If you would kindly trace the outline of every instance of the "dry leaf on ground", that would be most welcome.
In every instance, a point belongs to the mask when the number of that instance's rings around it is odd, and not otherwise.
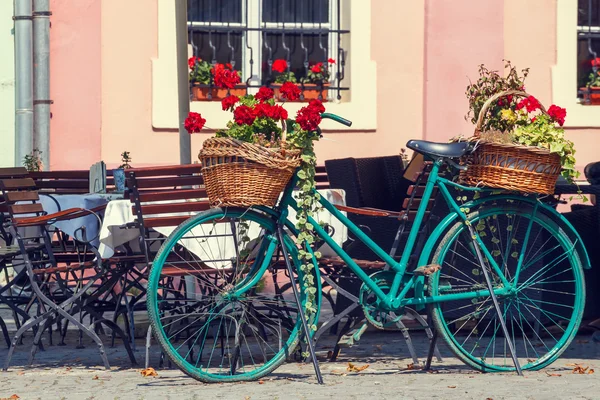
[[[573,368],[572,373],[575,374],[586,374],[589,368],[590,367],[584,367],[580,365],[577,365]]]
[[[450,385],[450,386],[447,387],[449,388],[455,388],[458,386],[454,385]]]
[[[153,377],[157,377],[158,375],[154,368],[150,367],[140,371],[141,375],[145,377],[149,377],[149,376]]]
[[[407,364],[407,366],[405,370],[419,370],[423,368],[419,365],[415,366],[414,363],[409,363],[411,364]]]
[[[561,374],[557,373],[552,373],[546,372],[547,376],[554,376],[558,377],[562,376]]]
[[[368,368],[370,364],[366,364],[362,366],[357,366],[349,362],[348,364],[347,371],[352,372],[360,372]]]
[[[99,376],[97,375],[96,375],[91,379],[94,380],[99,380]]]
[[[16,400],[21,398],[16,394],[11,395],[10,397],[6,398],[0,398],[0,400]]]
[[[258,384],[262,384],[261,385],[265,383],[264,380],[260,380],[259,379]]]

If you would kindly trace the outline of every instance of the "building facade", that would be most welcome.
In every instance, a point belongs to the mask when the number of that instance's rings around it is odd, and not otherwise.
[[[504,58],[520,68],[531,68],[525,88],[545,105],[556,104],[567,109],[567,136],[576,143],[578,166],[600,159],[595,146],[600,130],[600,107],[582,104],[577,93],[582,56],[581,25],[581,6],[590,0],[507,0],[489,1],[467,0],[327,0],[305,2],[315,9],[304,18],[294,11],[296,0],[190,0],[190,27],[189,53],[223,63],[233,61],[251,87],[266,82],[265,66],[283,54],[301,71],[312,54],[335,58],[337,69],[333,85],[344,90],[329,90],[333,98],[327,104],[328,111],[341,115],[355,122],[350,129],[326,122],[324,138],[316,146],[320,160],[350,156],[361,157],[396,154],[412,137],[440,142],[461,134],[469,136],[474,126],[463,118],[469,108],[464,92],[470,78],[476,79],[479,64],[502,70]],[[120,0],[51,0],[51,86],[52,108],[50,169],[84,169],[100,159],[114,166],[123,150],[131,151],[134,166],[177,163],[179,158],[175,29],[175,0],[124,1]],[[0,68],[0,98],[4,122],[0,132],[6,143],[12,143],[10,105],[12,70],[6,64]],[[202,113],[211,129],[222,128],[231,115],[221,110],[220,101],[191,101],[190,109]],[[192,136],[193,160],[204,139],[212,135],[210,131]],[[9,55],[11,38],[0,28],[0,50]],[[227,16],[209,9],[226,1],[232,5]],[[598,0],[590,1],[596,15],[589,30],[598,30]],[[2,148],[2,164],[12,164],[9,150]],[[317,28],[326,30],[327,37],[321,43]],[[283,39],[285,28],[295,30]],[[289,104],[291,114],[300,105]]]

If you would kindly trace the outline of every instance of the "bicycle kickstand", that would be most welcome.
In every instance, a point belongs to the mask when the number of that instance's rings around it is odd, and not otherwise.
[[[277,228],[278,237],[282,250],[286,265],[290,278],[292,288],[298,309],[298,312],[300,316],[309,352],[315,371],[318,383],[323,385],[323,380],[318,361],[316,357],[308,324],[301,302],[300,296],[297,288],[293,270],[291,265],[286,247],[284,245],[284,241],[283,230],[280,224]]]
[[[510,339],[510,336],[499,304],[496,296],[493,290],[493,286],[488,272],[485,266],[485,262],[478,244],[473,238],[474,243],[474,247],[485,278],[488,289],[497,315],[511,355],[516,371],[519,376],[523,376],[520,364],[517,358],[513,343]],[[472,238],[476,237],[473,227],[469,223],[468,227]]]

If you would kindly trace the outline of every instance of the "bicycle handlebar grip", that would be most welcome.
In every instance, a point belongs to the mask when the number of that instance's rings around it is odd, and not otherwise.
[[[331,119],[348,127],[352,126],[352,121],[350,121],[344,118],[334,114],[328,113],[325,113],[321,114],[321,117],[325,119]]]

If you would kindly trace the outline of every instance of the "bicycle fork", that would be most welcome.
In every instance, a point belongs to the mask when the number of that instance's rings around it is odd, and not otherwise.
[[[521,368],[515,352],[514,345],[510,338],[508,330],[504,320],[502,312],[496,296],[493,289],[493,285],[488,271],[485,266],[485,262],[477,241],[475,240],[476,234],[471,224],[467,224],[472,239],[474,243],[475,250],[484,275],[489,292],[501,325],[512,359],[518,375],[523,376]]]

